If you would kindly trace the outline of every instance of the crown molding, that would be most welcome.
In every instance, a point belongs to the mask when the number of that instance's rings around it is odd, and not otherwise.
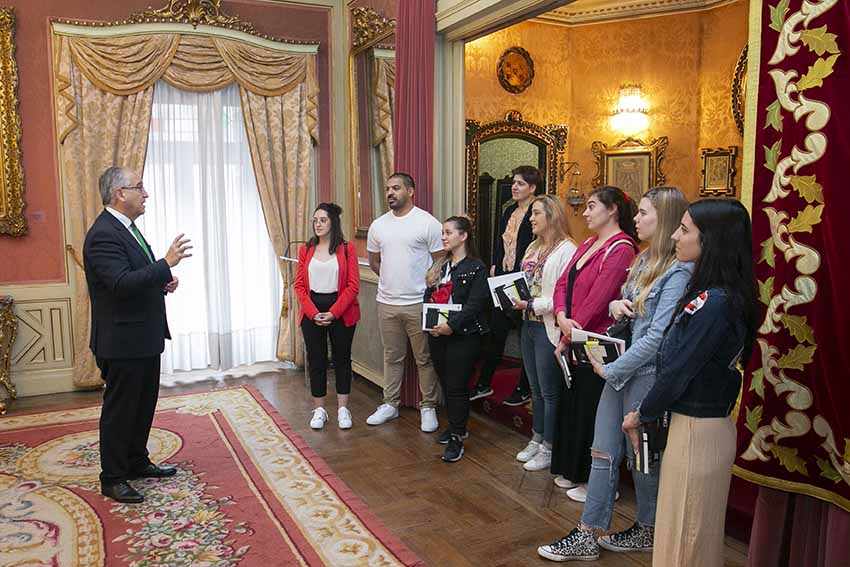
[[[532,20],[537,22],[569,26],[616,21],[620,20],[661,16],[679,13],[707,10],[720,6],[733,3],[742,0],[576,0],[575,2],[540,15]]]

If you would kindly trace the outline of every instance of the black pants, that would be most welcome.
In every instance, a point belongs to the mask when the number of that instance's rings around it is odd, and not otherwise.
[[[474,371],[474,366],[479,357],[481,345],[481,335],[474,334],[470,335],[455,335],[434,337],[428,336],[432,362],[440,380],[441,386],[445,394],[450,431],[461,436],[466,432],[470,404],[469,400],[468,383]]]
[[[301,327],[306,347],[310,378],[312,396],[318,398],[326,397],[327,391],[327,366],[328,336],[330,340],[336,380],[336,393],[346,395],[350,393],[352,377],[351,350],[356,325],[347,328],[341,319],[336,319],[328,326],[321,326],[304,316],[301,322]],[[310,296],[314,304],[320,312],[327,312],[337,299],[337,293],[323,294],[310,291]]]
[[[106,385],[99,427],[100,435],[101,483],[109,485],[126,480],[149,464],[147,444],[158,398],[160,373],[160,356],[133,359],[109,359],[97,358],[96,361]]]
[[[521,319],[514,313],[507,314],[499,308],[494,308],[491,313],[491,331],[484,343],[483,350],[483,361],[478,382],[479,386],[490,386],[493,375],[501,362],[509,332],[514,328],[519,329],[521,325]],[[518,387],[522,392],[530,392],[530,387],[523,363],[520,364],[521,372]]]

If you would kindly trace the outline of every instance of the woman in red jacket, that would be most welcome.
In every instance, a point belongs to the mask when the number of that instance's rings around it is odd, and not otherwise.
[[[322,429],[329,418],[324,406],[327,387],[327,341],[330,336],[335,371],[338,406],[338,424],[341,429],[349,429],[352,425],[352,416],[347,407],[352,381],[351,347],[357,321],[361,316],[357,297],[359,289],[359,269],[357,253],[353,243],[344,241],[340,220],[341,208],[334,203],[321,203],[314,212],[313,221],[314,236],[300,249],[298,265],[294,286],[301,307],[299,318],[306,348],[314,407],[310,422],[312,429]]]
[[[578,248],[556,285],[553,299],[556,321],[563,335],[558,350],[563,350],[570,340],[572,329],[581,329],[596,333],[604,333],[613,322],[608,310],[609,302],[618,298],[637,250],[635,224],[635,205],[623,191],[614,186],[603,186],[594,190],[589,197],[583,215],[588,227],[594,234]],[[572,387],[563,393],[552,451],[551,472],[560,476],[554,480],[558,486],[569,489],[567,493],[572,499],[583,502],[585,493],[583,486],[589,478],[596,409],[605,381],[596,376],[591,365],[572,368]]]

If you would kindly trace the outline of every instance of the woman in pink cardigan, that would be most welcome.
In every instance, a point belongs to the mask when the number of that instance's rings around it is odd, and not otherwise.
[[[562,336],[558,351],[563,351],[569,341],[573,329],[582,329],[596,333],[604,333],[613,322],[608,310],[609,302],[618,298],[637,250],[636,235],[634,223],[635,205],[623,191],[614,186],[601,186],[589,196],[583,216],[589,229],[595,234],[580,246],[557,283],[554,294],[554,311]],[[560,487],[570,489],[586,483],[589,476],[596,409],[605,381],[596,376],[590,365],[571,367],[572,385],[562,393],[552,453],[551,472],[557,475],[555,482]],[[569,493],[571,498],[582,501],[583,489]]]

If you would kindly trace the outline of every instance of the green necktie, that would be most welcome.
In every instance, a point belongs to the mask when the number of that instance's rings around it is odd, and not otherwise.
[[[152,264],[154,260],[148,248],[145,244],[145,242],[142,236],[135,223],[131,223],[130,229],[145,254]]]

